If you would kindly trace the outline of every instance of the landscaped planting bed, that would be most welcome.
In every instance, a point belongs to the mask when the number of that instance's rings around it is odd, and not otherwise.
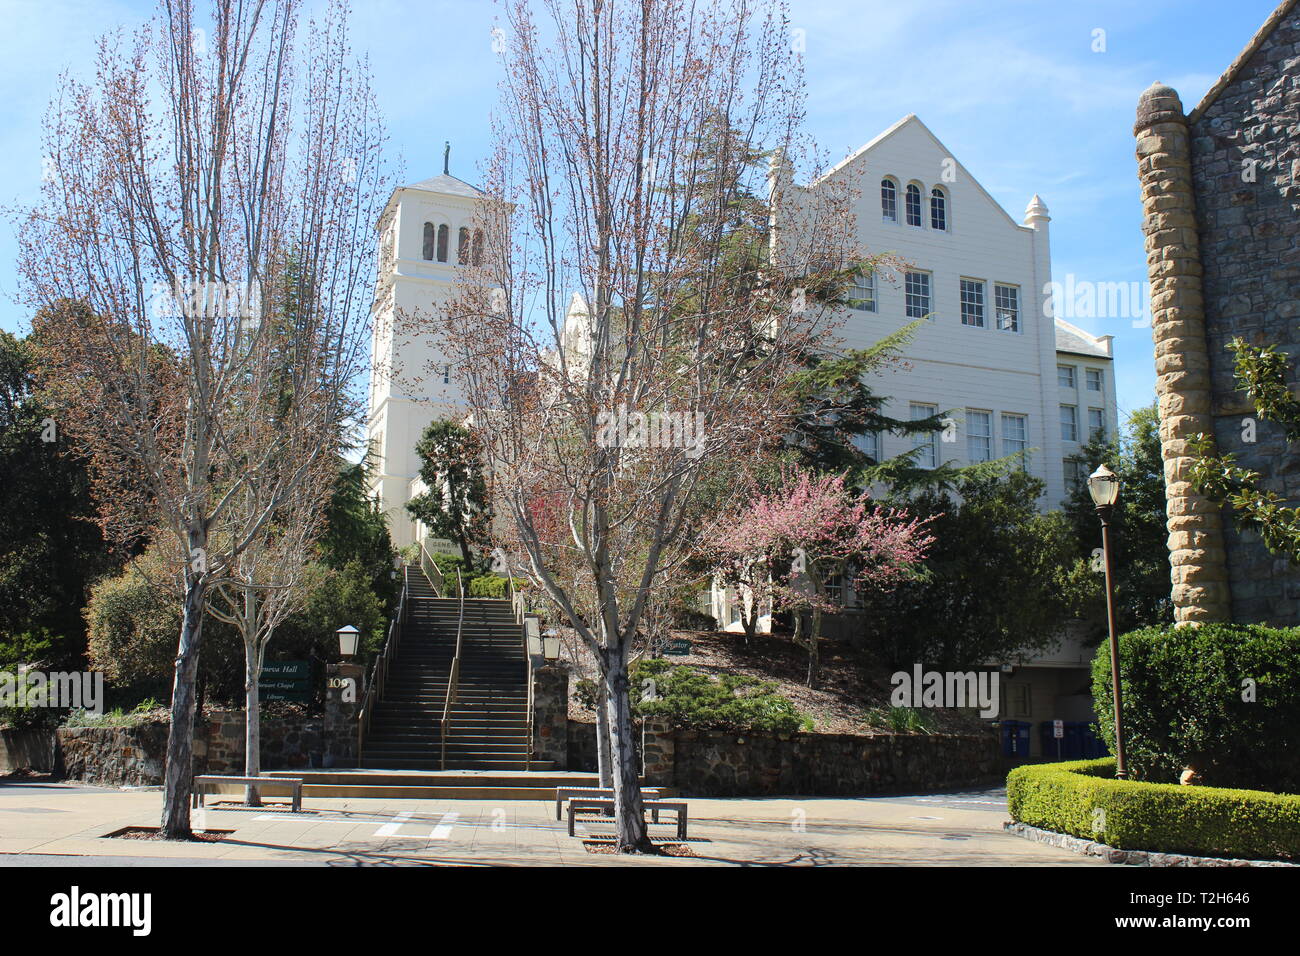
[[[1114,779],[1114,758],[1098,760],[1021,766],[1012,771],[1007,778],[1009,811],[1016,822],[1103,843],[1119,849],[1253,859],[1300,860],[1300,795]]]

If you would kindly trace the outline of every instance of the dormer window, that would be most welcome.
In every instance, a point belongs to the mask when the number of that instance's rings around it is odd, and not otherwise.
[[[448,262],[449,227],[445,224],[438,225],[437,238],[437,261],[444,263]]]
[[[888,222],[897,222],[897,187],[891,179],[882,179],[881,184],[881,196],[882,220]]]
[[[931,190],[930,207],[931,228],[936,230],[945,231],[947,222],[946,211],[946,197],[942,189],[936,187]]]
[[[922,217],[921,190],[916,184],[910,184],[906,187],[905,208],[907,225],[918,227],[923,226]]]
[[[423,241],[422,258],[427,261],[432,261],[435,257],[436,230],[434,225],[430,222],[425,222],[423,226]]]

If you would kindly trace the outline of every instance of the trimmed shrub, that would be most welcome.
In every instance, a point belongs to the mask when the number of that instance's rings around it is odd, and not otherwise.
[[[1007,776],[1008,805],[1011,816],[1018,822],[1099,842],[1121,849],[1248,859],[1300,859],[1300,796],[1259,791],[1147,783],[1113,778],[1115,760],[1109,759],[1019,766]]]
[[[467,597],[476,598],[508,599],[510,595],[507,578],[494,574],[489,573],[470,578],[467,583],[466,591]],[[515,591],[522,590],[526,584],[525,579],[514,579]]]
[[[1196,627],[1153,627],[1130,632],[1119,637],[1127,762],[1133,779],[1174,784],[1185,767],[1195,768],[1206,785],[1300,793],[1300,744],[1294,731],[1300,724],[1300,628],[1277,629],[1254,625],[1206,624]],[[1108,645],[1103,642],[1093,661],[1093,695],[1101,732],[1112,754],[1115,748]]]

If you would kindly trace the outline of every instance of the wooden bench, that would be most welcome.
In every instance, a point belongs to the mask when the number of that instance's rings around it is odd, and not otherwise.
[[[688,813],[686,803],[660,800],[643,801],[644,808],[652,810],[653,822],[658,823],[658,813],[662,810],[671,810],[676,812],[677,839],[684,841],[687,837]],[[614,803],[613,799],[595,798],[571,798],[568,804],[567,824],[569,837],[575,836],[575,812],[579,809],[595,809],[613,811]]]
[[[303,782],[301,778],[267,777],[251,777],[216,775],[195,776],[192,792],[192,807],[204,807],[204,786],[211,785],[229,784],[245,786],[255,786],[261,791],[269,786],[278,787],[289,787],[291,795],[291,810],[298,813],[301,809],[301,791]]]
[[[564,802],[575,797],[607,798],[612,800],[613,788],[591,787],[556,787],[555,818],[558,821],[562,819],[562,806]],[[658,798],[663,796],[663,788],[641,788],[640,792],[643,797]],[[655,822],[659,822],[656,815]]]

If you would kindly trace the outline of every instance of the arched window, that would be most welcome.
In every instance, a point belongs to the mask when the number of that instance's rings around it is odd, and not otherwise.
[[[930,209],[931,229],[946,231],[947,226],[946,205],[946,197],[942,189],[936,187],[931,190]]]
[[[422,256],[424,260],[432,261],[435,257],[435,226],[429,222],[425,222],[423,228],[423,247]]]
[[[906,188],[905,205],[907,225],[919,227],[923,224],[922,219],[921,190],[916,184],[909,184]]]
[[[472,257],[472,264],[475,266],[481,266],[483,261],[483,231],[480,229],[475,229],[473,234]]]
[[[458,255],[458,264],[463,265],[468,265],[471,259],[470,240],[470,230],[465,227],[461,227],[458,231],[458,245],[457,249]]]
[[[448,262],[448,252],[449,228],[445,223],[438,226],[437,239],[437,262]]]
[[[897,187],[891,179],[882,179],[881,184],[881,203],[883,220],[889,222],[897,222]]]

